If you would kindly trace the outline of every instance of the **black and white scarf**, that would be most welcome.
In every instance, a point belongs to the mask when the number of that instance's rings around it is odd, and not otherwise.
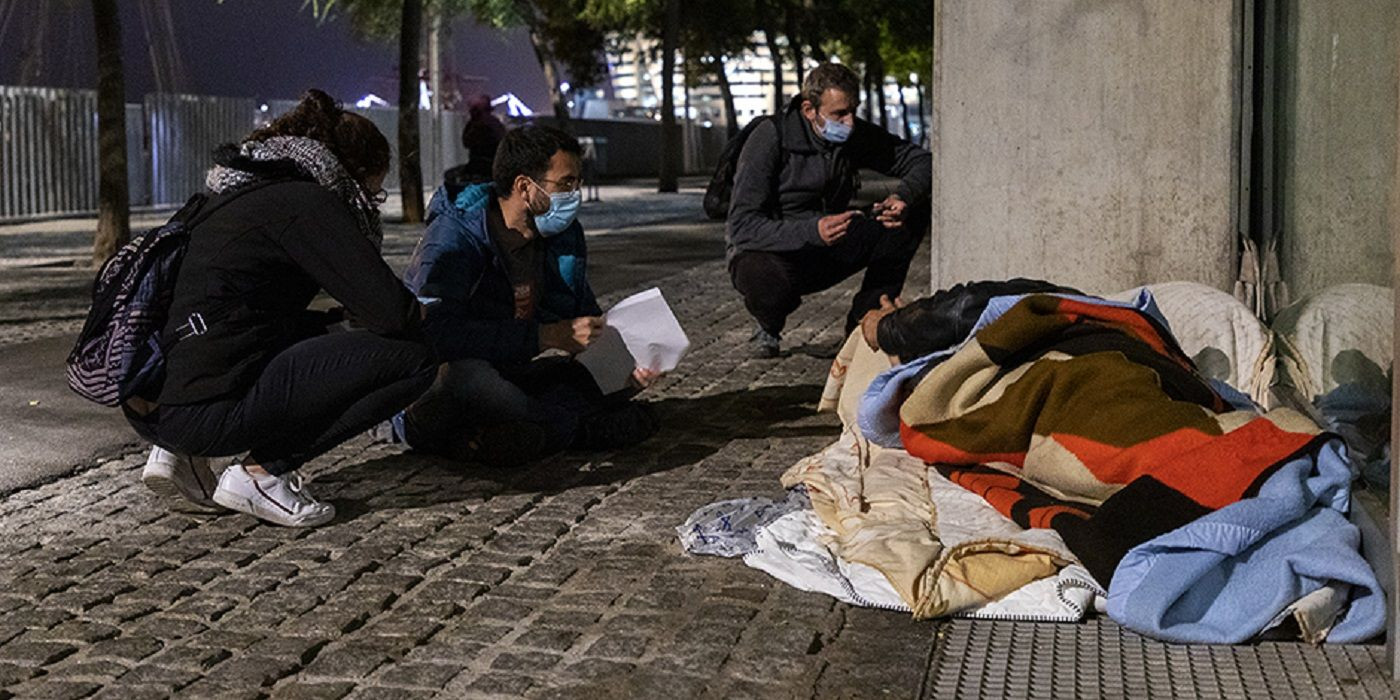
[[[231,144],[216,151],[216,165],[207,172],[206,186],[216,194],[239,188],[279,170],[289,170],[311,179],[340,197],[348,206],[355,218],[359,229],[374,245],[377,250],[382,247],[383,231],[378,211],[362,187],[323,143],[310,138],[289,136],[278,136],[259,141],[247,141],[235,147]]]

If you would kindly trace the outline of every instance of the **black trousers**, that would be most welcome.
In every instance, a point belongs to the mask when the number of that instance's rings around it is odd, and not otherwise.
[[[452,455],[457,442],[480,431],[526,423],[534,424],[543,429],[533,446],[520,445],[520,453],[543,456],[566,449],[576,440],[582,421],[600,411],[625,401],[632,391],[604,397],[586,369],[572,358],[545,357],[520,366],[498,366],[479,359],[462,359],[442,364],[431,388],[405,411],[404,427],[410,447]]]
[[[831,288],[863,269],[865,273],[860,288],[854,296],[846,322],[847,335],[856,326],[867,311],[878,308],[881,295],[887,295],[892,299],[901,294],[913,257],[928,229],[930,212],[927,207],[912,207],[904,227],[887,229],[872,219],[858,216],[851,224],[846,235],[833,246],[811,246],[787,252],[739,251],[730,259],[729,266],[733,286],[743,296],[746,308],[764,330],[777,336],[783,330],[788,316],[799,307],[803,296]]]
[[[363,330],[328,334],[301,341],[275,356],[244,396],[186,405],[162,405],[144,417],[126,409],[127,419],[142,437],[171,451],[202,456],[228,456],[248,452],[250,460],[274,475],[288,473],[350,438],[393,416],[424,392],[432,382],[436,368],[429,349],[420,342],[387,338]]]

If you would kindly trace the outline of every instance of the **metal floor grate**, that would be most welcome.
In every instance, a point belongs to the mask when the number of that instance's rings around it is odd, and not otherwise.
[[[1392,683],[1385,672],[1383,645],[1314,646],[1296,642],[1270,642],[1251,645],[1174,645],[1143,638],[1102,617],[1078,624],[974,621],[956,620],[942,626],[923,694],[931,698],[1221,698],[1255,700],[1294,698],[1362,699],[1400,697],[1400,685]]]

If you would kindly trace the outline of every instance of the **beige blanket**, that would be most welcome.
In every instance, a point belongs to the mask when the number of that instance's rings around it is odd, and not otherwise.
[[[781,477],[784,486],[806,485],[816,514],[835,533],[827,544],[838,557],[880,570],[918,618],[944,616],[979,607],[1040,578],[1050,576],[1074,560],[1057,533],[1046,529],[1024,530],[991,508],[980,497],[954,489],[930,490],[928,466],[901,449],[882,448],[863,439],[856,424],[856,410],[861,396],[874,377],[892,366],[889,356],[870,350],[857,332],[850,337],[833,363],[819,409],[838,411],[844,427],[841,438],[823,451],[798,462]]]

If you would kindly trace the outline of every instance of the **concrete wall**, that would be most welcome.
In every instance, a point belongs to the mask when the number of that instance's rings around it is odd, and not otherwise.
[[[1284,72],[1283,179],[1284,194],[1281,268],[1295,298],[1341,282],[1363,282],[1389,286],[1393,256],[1389,233],[1400,214],[1388,198],[1395,183],[1397,47],[1400,43],[1395,19],[1400,13],[1400,0],[1290,0],[1285,3],[1289,31],[1281,51]]]
[[[936,288],[971,279],[1037,275],[1093,292],[1110,292],[1144,283],[1185,279],[1230,290],[1236,267],[1237,78],[1239,41],[1237,3],[1226,0],[935,0],[933,284]]]

